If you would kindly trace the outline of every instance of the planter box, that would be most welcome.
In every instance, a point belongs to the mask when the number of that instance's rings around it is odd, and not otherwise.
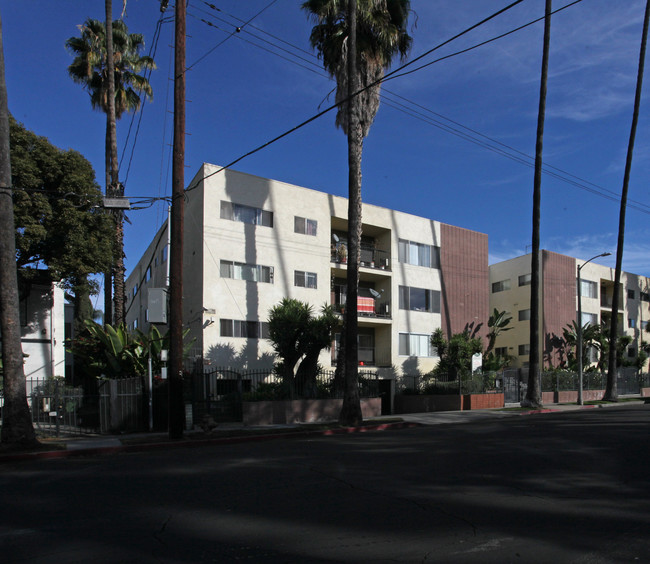
[[[505,407],[505,399],[503,393],[493,393],[491,394],[467,394],[462,396],[456,395],[399,395],[395,396],[395,414],[416,413],[422,413],[438,411],[451,411],[470,410]]]
[[[486,409],[491,408],[500,408],[505,406],[505,397],[503,393],[491,393],[487,394],[468,394],[463,396],[463,404],[462,409],[465,410]]]
[[[324,422],[338,421],[343,399],[318,399],[312,400],[304,399],[301,400],[243,402],[243,424],[252,426]],[[363,419],[381,416],[381,398],[361,398],[361,405]]]
[[[395,407],[394,414],[417,413],[422,413],[440,411],[456,411],[461,410],[461,396],[457,395],[395,395],[394,402]]]
[[[567,403],[577,403],[578,399],[578,390],[569,390],[571,391],[547,392],[542,392],[542,404]],[[583,402],[600,400],[604,397],[605,390],[583,390]]]

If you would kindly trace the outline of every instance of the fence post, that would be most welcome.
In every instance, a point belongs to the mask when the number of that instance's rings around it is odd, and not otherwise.
[[[55,404],[56,414],[55,418],[56,422],[56,437],[58,438],[60,435],[60,420],[62,409],[61,401],[60,397],[59,382],[54,378],[55,393],[54,402]]]

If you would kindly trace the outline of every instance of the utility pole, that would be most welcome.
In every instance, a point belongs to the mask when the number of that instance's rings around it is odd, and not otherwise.
[[[183,355],[182,314],[183,284],[182,275],[183,263],[184,196],[185,114],[185,55],[186,13],[185,2],[177,1],[175,5],[174,121],[173,155],[172,172],[172,195],[170,237],[170,311],[170,350],[169,395],[169,438],[178,439],[183,437],[184,417],[183,392]]]

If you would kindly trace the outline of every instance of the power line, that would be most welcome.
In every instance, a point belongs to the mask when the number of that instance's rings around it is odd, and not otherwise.
[[[387,75],[385,77],[365,86],[352,95],[331,106],[260,146],[239,157],[230,163],[200,180],[204,180],[209,177],[219,173],[246,158],[256,153],[314,121],[323,115],[347,102],[351,98],[358,95],[372,87],[382,82]],[[408,63],[406,63],[391,73],[393,74],[409,66],[414,62],[421,59],[427,55],[454,40],[466,34],[524,1],[525,0],[516,0],[516,1],[498,11],[447,40]],[[198,186],[198,182],[196,185],[187,187],[186,192],[193,190]]]
[[[239,32],[247,25],[259,16],[265,11],[277,2],[279,0],[273,0],[259,11],[247,21],[240,26],[235,29],[231,34],[219,43],[213,47],[200,57],[193,63],[185,68],[185,72],[190,70],[213,52],[231,38],[231,37]],[[217,10],[216,6],[210,4],[210,6]]]
[[[522,152],[517,149],[479,132],[384,88],[381,94],[381,98],[387,105],[412,117],[495,153],[526,166],[532,166],[533,157]],[[545,174],[593,194],[619,203],[620,199],[617,193],[544,162],[543,169]],[[251,33],[247,32],[251,36],[281,50],[305,62],[318,69],[309,68],[274,51],[239,36],[239,39],[312,72],[324,77],[329,78],[316,63],[312,63],[308,60]],[[468,51],[525,28],[543,19],[542,17],[468,49],[462,50],[397,76],[403,76],[410,73],[445,59]],[[395,97],[419,109],[436,116],[467,131],[460,131],[457,127],[453,127],[424,115],[420,112],[390,98],[387,94]],[[650,213],[650,206],[637,201],[630,200],[630,207],[644,213]],[[555,14],[582,1],[577,0],[554,11]],[[299,51],[304,51],[300,48],[282,39],[281,42]],[[201,18],[203,22],[210,26],[220,30],[219,27]],[[228,25],[234,25],[221,18],[216,18]],[[275,38],[276,37],[262,30],[258,31]],[[227,13],[225,14],[235,19],[239,19]],[[489,143],[498,144],[497,148]],[[475,135],[484,139],[476,139]],[[310,54],[316,60],[316,55]],[[218,174],[219,170],[211,174]],[[195,187],[188,187],[189,191]],[[323,112],[331,110],[334,106]],[[239,159],[245,158],[250,153]],[[222,10],[216,9],[223,14]],[[224,168],[232,166],[233,163]]]

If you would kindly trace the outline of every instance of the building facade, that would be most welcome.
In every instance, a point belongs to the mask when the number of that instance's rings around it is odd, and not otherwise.
[[[558,366],[563,360],[559,339],[563,337],[563,329],[577,319],[577,288],[581,293],[582,324],[611,324],[615,269],[590,262],[586,264],[582,260],[543,250],[540,257],[541,276],[540,287],[540,308],[539,345],[544,367]],[[526,367],[528,363],[530,332],[530,310],[531,298],[530,287],[532,254],[528,254],[490,266],[490,312],[495,308],[509,313],[512,318],[510,325],[513,329],[500,334],[495,343],[496,354],[508,355],[513,358],[512,367]],[[633,339],[626,351],[627,359],[633,362],[650,336],[645,330],[650,319],[650,278],[623,272],[619,289],[618,329],[620,335],[628,335]],[[579,286],[577,279],[577,266],[581,267]]]
[[[270,341],[266,338],[268,311],[286,297],[311,303],[315,313],[326,303],[341,311],[345,308],[347,265],[347,199],[329,194],[247,174],[204,164],[188,187],[185,206],[184,229],[183,321],[194,339],[195,354],[215,365],[248,368],[270,367],[275,360]],[[359,361],[368,369],[428,372],[438,362],[428,340],[435,329],[441,326],[447,335],[461,331],[470,323],[487,325],[489,299],[488,286],[488,247],[486,235],[393,210],[364,204],[362,214],[362,236],[358,310],[359,320]],[[163,226],[127,279],[128,302],[126,319],[129,326],[148,330],[149,297],[165,287],[168,276],[168,250],[167,227]],[[323,351],[319,362],[327,369],[335,364],[336,342],[331,351]]]

